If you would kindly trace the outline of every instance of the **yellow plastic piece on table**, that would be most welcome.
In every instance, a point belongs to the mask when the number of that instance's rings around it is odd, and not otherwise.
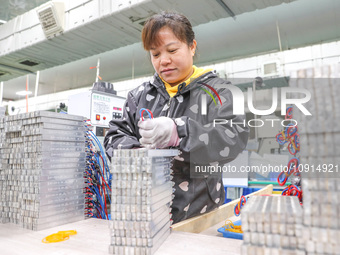
[[[54,243],[63,241],[68,240],[70,235],[74,235],[77,234],[77,231],[73,230],[69,230],[67,231],[60,231],[56,233],[50,235],[46,237],[41,241],[44,243]]]
[[[66,231],[59,231],[58,233],[66,235],[70,236],[68,235],[76,235],[77,233],[77,231],[75,230],[68,230]]]
[[[225,223],[225,225],[223,226],[226,231],[234,232],[239,233],[243,233],[242,228],[241,230],[241,226],[234,225],[232,221],[230,220],[226,220]]]

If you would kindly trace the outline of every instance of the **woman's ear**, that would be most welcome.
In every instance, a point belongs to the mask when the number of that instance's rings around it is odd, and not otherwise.
[[[189,46],[191,51],[193,57],[195,55],[196,47],[197,47],[197,43],[195,39],[194,39],[191,45]]]

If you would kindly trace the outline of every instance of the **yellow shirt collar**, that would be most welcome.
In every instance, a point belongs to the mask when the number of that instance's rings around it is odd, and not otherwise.
[[[193,66],[193,74],[185,81],[186,85],[186,86],[190,84],[191,81],[212,70],[213,69],[209,69],[197,68],[194,64]],[[165,81],[164,81],[162,77],[160,77],[162,80],[165,86],[166,90],[170,96],[171,97],[175,96],[177,94],[178,90],[178,86],[179,84],[172,86]]]

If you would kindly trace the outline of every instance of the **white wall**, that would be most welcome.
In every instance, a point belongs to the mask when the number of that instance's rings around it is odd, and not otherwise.
[[[61,102],[66,104],[67,106],[68,104],[68,97],[71,95],[81,93],[89,90],[92,87],[87,87],[85,88],[77,89],[60,92],[52,94],[45,95],[34,97],[28,97],[28,110],[29,112],[41,110],[47,110],[54,109],[59,106]],[[22,113],[26,112],[26,99],[22,99],[24,100],[20,100],[4,103],[4,105],[13,105],[16,109],[15,113]]]
[[[237,60],[228,61],[223,63],[216,63],[205,67],[213,68],[219,70],[224,71],[229,78],[253,78],[257,76],[263,76],[262,69],[262,65],[269,62],[276,61],[280,63],[278,72],[280,76],[289,76],[291,72],[301,69],[335,64],[340,62],[340,41],[335,41],[337,42],[326,43],[289,50],[285,51],[254,56]]]
[[[262,69],[263,63],[278,61],[279,65],[278,76],[289,76],[291,72],[301,69],[330,65],[336,64],[340,62],[340,41],[335,41],[337,42],[326,43],[290,50],[279,52],[266,54],[235,60],[203,66],[203,68],[212,68],[221,73],[225,72],[226,76],[229,78],[253,78],[257,76],[263,76]],[[90,84],[89,87],[73,90],[66,91],[48,95],[40,96],[36,98],[29,98],[29,111],[51,109],[63,102],[67,104],[69,95],[80,93],[91,88]],[[129,91],[135,88],[144,82],[149,80],[151,76],[147,76],[128,80],[116,82],[112,82],[116,91],[118,96],[126,97]],[[22,112],[26,111],[26,100],[19,100],[14,102],[14,105]]]

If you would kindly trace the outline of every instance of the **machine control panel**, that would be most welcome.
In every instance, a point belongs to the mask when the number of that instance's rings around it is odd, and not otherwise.
[[[98,93],[92,93],[91,104],[92,105],[91,110],[91,122],[93,125],[108,126],[111,119],[120,119],[122,116],[123,109],[123,105],[125,100],[117,97],[112,97],[111,95],[107,95]]]

